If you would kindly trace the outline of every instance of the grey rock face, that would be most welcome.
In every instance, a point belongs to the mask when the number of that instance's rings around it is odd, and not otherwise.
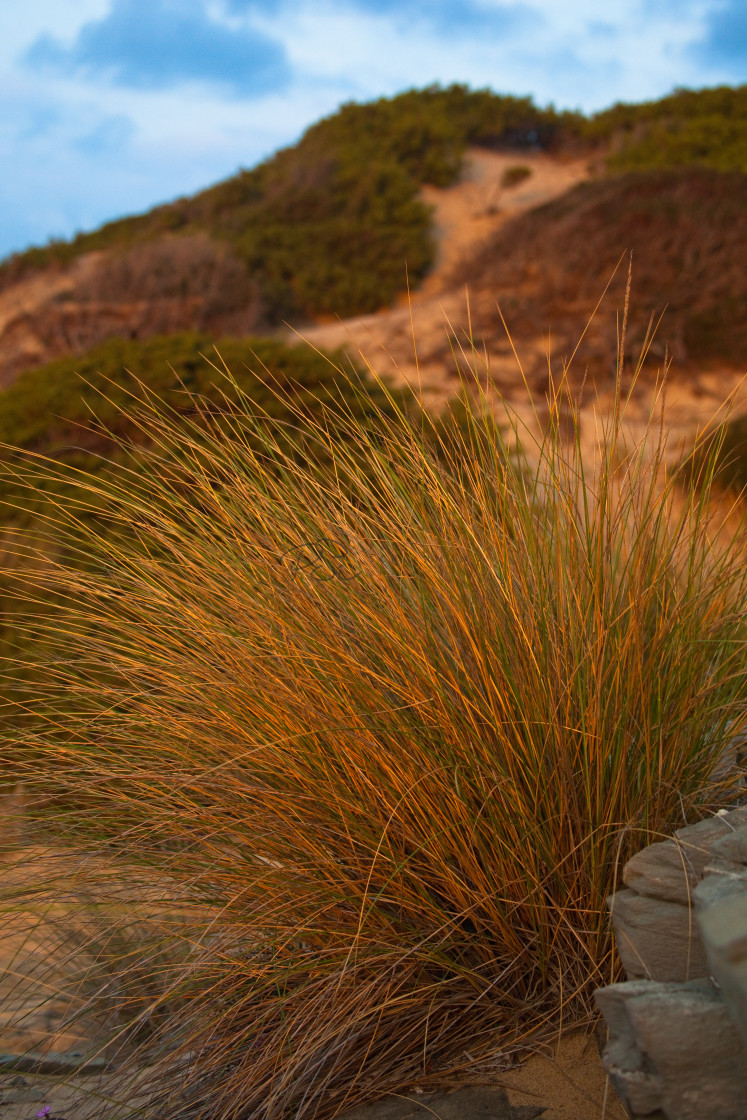
[[[694,912],[696,892],[702,890],[706,868],[730,876],[743,870],[742,855],[747,845],[747,810],[745,806],[676,831],[673,840],[656,843],[636,854],[624,867],[623,880],[629,889],[618,891],[606,900],[612,915],[617,950],[629,980],[646,979],[664,982],[683,982],[711,974],[701,929]],[[710,887],[702,897],[704,904],[709,890],[727,889]]]
[[[717,816],[676,831],[674,835],[675,839],[652,844],[632,857],[623,870],[623,882],[639,894],[689,906],[693,888],[703,877],[707,863],[715,857],[727,860],[747,863],[747,833],[742,833],[741,828],[747,825],[747,806],[722,816]]]
[[[717,840],[712,846],[712,853],[717,859],[736,863],[747,866],[747,827],[743,827]]]
[[[685,847],[670,840],[653,844],[634,855],[625,866],[622,879],[626,885],[641,895],[681,904],[688,905],[693,889],[700,877]]]
[[[708,874],[694,892],[696,914],[706,952],[710,974],[718,985],[721,996],[741,1035],[743,1043],[747,1047],[747,868],[735,864],[739,869],[735,872],[718,867]],[[737,836],[747,839],[747,828],[743,828]]]
[[[706,956],[698,925],[692,910],[684,905],[651,897],[642,896],[632,890],[622,890],[607,898],[614,926],[616,947],[629,980],[646,979],[661,981],[685,981],[707,975],[708,969]]]
[[[747,805],[676,831],[672,840],[654,844],[630,860],[622,876],[628,888],[608,897],[619,955],[626,972],[627,982],[599,990],[594,995],[611,1035],[602,1059],[615,1088],[632,1116],[657,1116],[665,1120],[747,1120]]]
[[[666,984],[641,981],[613,985],[595,992],[596,1002],[606,1019],[612,1036],[604,1050],[603,1061],[615,1088],[635,1116],[645,1116],[660,1108],[669,1120],[744,1120],[747,1115],[747,1052],[716,989],[710,981],[701,979],[682,984]]]
[[[747,806],[742,806],[728,813],[705,819],[695,824],[675,831],[674,838],[684,847],[689,861],[698,877],[702,877],[706,864],[711,857],[713,845],[747,824]]]
[[[725,866],[719,863],[706,867],[707,874],[695,888],[693,892],[693,902],[696,909],[696,914],[702,910],[738,893],[747,894],[747,868],[738,868],[734,870],[734,865]]]

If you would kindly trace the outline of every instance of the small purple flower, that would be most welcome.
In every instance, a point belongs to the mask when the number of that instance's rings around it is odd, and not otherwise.
[[[41,1120],[49,1115],[50,1111],[50,1107],[46,1106],[43,1110],[41,1110],[36,1114],[37,1120]]]

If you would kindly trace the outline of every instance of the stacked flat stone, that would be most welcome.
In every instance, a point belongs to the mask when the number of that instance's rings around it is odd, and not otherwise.
[[[595,1000],[606,1021],[610,1036],[603,1055],[604,1066],[630,1115],[670,1120],[747,1120],[747,804],[676,831],[672,839],[651,845],[634,856],[626,865],[622,877],[626,887],[608,898],[618,951],[628,981],[595,991]]]

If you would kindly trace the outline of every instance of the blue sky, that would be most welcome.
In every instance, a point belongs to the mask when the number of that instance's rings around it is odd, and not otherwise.
[[[64,237],[203,188],[297,140],[306,127],[346,101],[391,96],[413,86],[457,82],[533,98],[538,104],[591,111],[620,100],[635,101],[663,96],[678,86],[698,87],[747,82],[747,0],[591,0],[191,0],[0,0],[0,159],[0,257],[56,236]]]

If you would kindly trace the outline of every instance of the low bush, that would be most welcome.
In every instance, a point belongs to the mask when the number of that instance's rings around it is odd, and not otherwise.
[[[513,165],[505,169],[501,179],[501,186],[507,189],[515,186],[524,181],[532,175],[532,169],[526,165]]]
[[[696,90],[681,89],[660,100],[638,104],[618,104],[595,115],[581,127],[583,135],[594,140],[606,140],[612,145],[606,164],[612,172],[662,169],[698,165],[721,171],[737,171],[747,175],[747,85]]]
[[[747,489],[747,416],[743,415],[727,421],[719,425],[702,439],[687,460],[687,477],[695,484],[706,469],[706,465],[710,457],[714,456],[713,485],[719,489],[735,497],[742,495]]]

